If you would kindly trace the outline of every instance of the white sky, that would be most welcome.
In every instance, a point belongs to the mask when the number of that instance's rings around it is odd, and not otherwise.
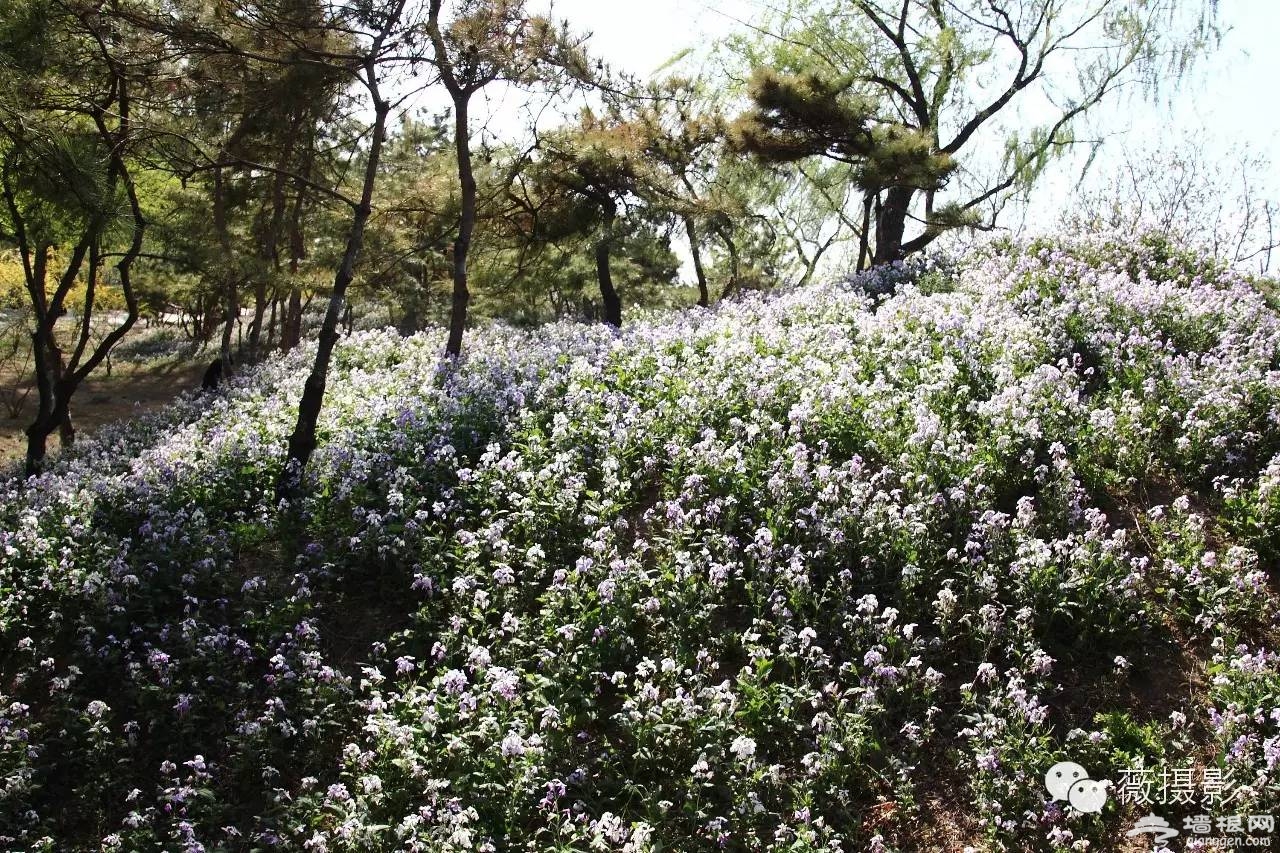
[[[613,0],[553,0],[552,8],[554,17],[567,19],[576,30],[590,32],[592,50],[620,69],[642,76],[648,76],[676,53],[689,47],[700,47],[739,28],[738,20],[749,20],[756,15],[759,4],[750,0],[652,0],[636,3]]]
[[[1171,104],[1136,105],[1099,113],[1115,144],[1145,146],[1168,134],[1171,128],[1184,128],[1204,138],[1207,146],[1225,149],[1243,141],[1272,160],[1280,160],[1280,19],[1280,0],[1220,0],[1220,21],[1228,31],[1219,50],[1208,57],[1173,96]],[[591,32],[591,51],[618,67],[645,78],[684,48],[703,46],[739,28],[738,20],[751,20],[759,6],[758,0],[650,0],[638,3],[615,0],[553,0],[554,16],[567,19],[576,30]],[[1273,176],[1280,179],[1280,163],[1273,163]],[[1280,180],[1270,183],[1280,192]]]

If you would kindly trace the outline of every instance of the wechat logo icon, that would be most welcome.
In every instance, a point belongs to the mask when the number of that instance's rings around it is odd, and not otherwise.
[[[1108,780],[1091,780],[1085,768],[1075,762],[1065,761],[1054,765],[1045,776],[1045,784],[1054,801],[1065,801],[1078,811],[1084,813],[1099,813],[1108,799],[1107,789],[1113,784]]]

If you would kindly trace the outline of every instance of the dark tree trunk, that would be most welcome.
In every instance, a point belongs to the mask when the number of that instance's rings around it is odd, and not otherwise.
[[[277,160],[278,171],[272,180],[271,209],[270,216],[263,231],[262,252],[263,259],[277,279],[282,266],[281,260],[280,245],[285,227],[285,218],[288,211],[287,182],[286,172],[296,152],[302,116],[296,112],[291,116],[283,148]],[[254,314],[249,333],[249,358],[256,362],[264,355],[262,343],[264,322],[268,305],[268,286],[266,280],[259,280],[254,287]],[[271,299],[271,309],[274,315],[274,299]]]
[[[230,372],[232,344],[239,315],[239,304],[237,283],[233,278],[229,283],[226,296],[227,300],[225,320],[220,345],[220,354],[228,373]]]
[[[699,299],[697,304],[702,307],[709,307],[709,293],[706,276],[702,261],[700,247],[695,224],[691,216],[683,216],[687,236],[689,241],[699,292]]]
[[[40,260],[31,265],[27,280],[28,289],[32,295],[36,318],[32,339],[37,391],[37,414],[27,429],[26,473],[30,476],[39,472],[46,456],[48,438],[62,427],[68,416],[67,398],[74,390],[76,383],[70,382],[64,367],[62,350],[57,345],[55,330],[59,318],[65,313],[64,300],[73,285],[86,255],[96,236],[97,223],[89,223],[90,232],[78,242],[58,283],[52,301],[46,300],[45,291],[47,270],[46,261]],[[41,246],[38,251],[43,254],[49,250]],[[72,433],[64,438],[74,438]],[[11,204],[11,212],[17,208]]]
[[[448,339],[445,353],[454,358],[460,356],[469,302],[467,259],[476,219],[476,201],[477,189],[472,167],[469,134],[468,101],[469,95],[460,92],[454,94],[455,116],[455,134],[457,169],[461,196],[461,208],[458,233],[453,249],[453,286]]]
[[[287,303],[283,310],[283,319],[281,325],[281,350],[288,351],[299,345],[301,336],[302,312],[301,289],[295,286],[290,289]]]
[[[300,186],[294,200],[290,214],[289,233],[290,257],[289,268],[291,283],[286,306],[283,311],[283,317],[281,325],[281,350],[288,351],[299,345],[301,338],[302,312],[302,293],[296,282],[301,260],[306,257],[306,248],[303,230],[303,213],[306,199],[305,188]],[[308,180],[312,168],[314,153],[314,144],[310,144],[303,162],[301,177]]]
[[[58,378],[57,407],[59,415],[56,419],[60,447],[66,449],[73,446],[76,433],[70,413],[70,395],[75,391],[75,384],[68,382],[67,369],[59,362],[57,373]]]
[[[267,327],[266,349],[269,350],[273,347],[276,339],[278,315],[278,309],[280,301],[278,295],[274,295],[270,301],[269,316]]]
[[[604,224],[594,250],[598,282],[602,298],[604,322],[617,328],[622,327],[622,308],[620,298],[614,285],[611,272],[611,255],[616,215],[616,207],[611,199],[606,199],[602,204],[604,212]]]
[[[727,231],[717,229],[717,234],[725,245],[730,259],[730,276],[721,293],[721,299],[731,296],[736,290],[740,282],[740,265],[738,248],[736,242]]]
[[[262,356],[261,349],[262,330],[267,308],[267,286],[265,282],[259,282],[255,285],[254,294],[254,314],[249,331],[249,342],[248,347],[250,360],[256,361]]]
[[[239,313],[238,287],[239,283],[233,269],[228,269],[223,283],[224,315],[224,323],[220,346],[220,356],[223,361],[224,369],[230,372],[231,346],[235,326]],[[214,226],[223,256],[223,263],[230,264],[233,258],[227,219],[226,202],[225,166],[219,165],[214,170],[214,193],[213,197],[214,217]]]
[[[887,192],[878,212],[876,223],[876,242],[873,265],[887,264],[904,258],[903,246],[907,216],[915,190],[908,187],[891,187]]]
[[[874,196],[869,192],[864,194],[863,205],[863,212],[858,259],[856,271],[861,271],[867,268],[869,259],[870,245],[871,213]]]
[[[37,412],[33,421],[27,428],[26,474],[30,476],[38,473],[43,465],[47,450],[47,439],[58,426],[54,419],[56,408],[56,394],[59,383],[54,374],[53,357],[46,337],[40,328],[32,334],[32,342],[37,392]]]
[[[372,211],[372,204],[390,105],[382,99],[377,88],[375,59],[371,58],[366,61],[367,81],[376,111],[360,201],[355,207],[345,250],[335,281],[319,336],[314,365],[305,383],[295,428],[289,439],[287,463],[277,484],[277,496],[283,498],[295,496],[299,488],[302,474],[316,446],[316,430],[326,388],[328,371],[333,351],[338,339],[338,326],[342,313],[347,289],[353,279],[363,244],[365,228]],[[381,45],[381,39],[376,39],[375,46]],[[376,49],[370,56],[376,56]]]
[[[615,327],[620,328],[622,324],[622,314],[621,301],[612,281],[611,268],[611,239],[606,236],[598,241],[595,246],[595,259],[598,279],[603,305],[603,316],[604,322]]]
[[[45,354],[43,366],[38,363],[43,360],[37,357],[37,370],[43,372],[44,380],[37,373],[37,383],[40,394],[39,408],[36,418],[26,431],[27,437],[26,472],[29,477],[40,472],[46,457],[48,439],[55,432],[60,432],[60,443],[63,448],[70,447],[75,439],[69,412],[69,402],[77,384],[70,378],[55,378],[48,372],[51,355]]]
[[[61,418],[58,429],[60,442],[60,446],[65,449],[73,446],[76,432],[72,420],[69,410],[67,410]],[[111,374],[108,369],[108,376]]]

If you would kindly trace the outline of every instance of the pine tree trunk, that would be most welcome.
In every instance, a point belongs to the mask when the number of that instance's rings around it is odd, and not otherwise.
[[[289,268],[291,284],[281,323],[280,349],[287,352],[299,345],[301,338],[302,314],[302,300],[301,291],[296,282],[301,260],[306,257],[306,247],[303,230],[303,215],[306,198],[306,189],[300,186],[294,199],[289,222],[289,237],[290,255]],[[314,158],[314,138],[308,145],[301,169],[301,177],[309,180]]]
[[[301,117],[296,111],[291,117],[283,149],[277,159],[278,171],[272,182],[271,205],[271,215],[263,234],[262,259],[272,272],[273,278],[277,279],[282,266],[281,260],[280,245],[285,227],[285,219],[288,207],[286,171],[297,145]],[[254,314],[249,333],[249,356],[251,361],[259,361],[263,356],[263,325],[268,306],[268,289],[266,281],[260,279],[254,287]],[[274,299],[271,299],[271,309],[274,315]]]
[[[49,367],[56,355],[47,352],[43,358],[37,357],[37,382],[40,392],[39,408],[35,420],[27,429],[26,475],[39,474],[47,455],[48,440],[56,431],[59,435],[60,446],[65,449],[73,446],[75,433],[69,411],[69,401],[74,392],[76,383],[50,372]]]
[[[721,294],[721,299],[729,298],[737,289],[740,282],[740,264],[737,244],[730,235],[722,231],[719,234],[730,256],[730,272],[729,279],[725,284]]]
[[[622,312],[620,299],[612,281],[611,268],[611,241],[607,236],[597,242],[595,248],[595,259],[598,279],[603,305],[603,316],[604,322],[615,327],[620,328],[622,324]]]
[[[47,439],[59,425],[54,419],[56,404],[57,382],[50,345],[43,323],[39,323],[32,335],[33,354],[37,392],[37,413],[33,421],[27,428],[26,475],[31,476],[39,473],[47,454]]]
[[[36,319],[31,339],[37,391],[37,414],[27,429],[26,472],[28,476],[39,473],[46,456],[48,439],[55,431],[68,430],[62,434],[64,445],[75,437],[70,428],[67,400],[75,387],[67,382],[62,352],[57,344],[55,330],[58,319],[64,312],[62,301],[73,285],[88,250],[96,236],[90,233],[78,242],[58,283],[53,300],[49,301],[46,294],[47,274],[47,253],[52,247],[38,245],[35,258],[28,271],[26,281]],[[23,253],[28,250],[23,242]]]
[[[300,344],[302,312],[300,288],[295,286],[290,288],[288,299],[283,311],[283,317],[281,325],[281,347],[282,351],[289,351]]]
[[[75,431],[69,413],[69,398],[75,386],[68,376],[68,372],[62,349],[57,346],[55,342],[51,342],[52,350],[50,356],[54,371],[55,389],[54,400],[55,410],[61,414],[55,417],[60,447],[64,449],[71,447],[74,442]]]
[[[280,301],[278,295],[274,295],[270,301],[270,308],[267,329],[266,349],[269,351],[274,345],[276,339],[278,315],[278,309]]]
[[[233,339],[239,314],[238,288],[234,279],[228,282],[226,313],[220,345],[220,356],[223,360],[224,372],[229,373],[232,359],[231,355]]]
[[[76,385],[73,379],[59,379],[53,418],[59,437],[60,447],[65,450],[73,446],[75,433],[70,414],[69,407],[70,401]]]
[[[367,65],[370,89],[375,109],[375,116],[360,202],[355,208],[342,261],[335,277],[335,281],[319,336],[314,364],[305,384],[295,428],[289,439],[287,462],[276,487],[277,496],[283,498],[296,496],[302,474],[316,446],[316,430],[326,388],[328,371],[333,351],[338,339],[338,326],[342,313],[347,289],[354,278],[356,265],[362,250],[366,225],[371,214],[374,192],[391,103],[382,99],[377,90],[373,59]]]
[[[903,247],[907,216],[914,190],[908,187],[892,187],[886,192],[884,201],[878,213],[876,225],[876,244],[873,265],[887,264],[903,259]]]
[[[684,222],[687,236],[689,241],[699,292],[699,299],[697,304],[702,307],[709,307],[709,294],[706,276],[702,261],[698,238],[694,221],[691,216],[684,216]]]
[[[26,431],[27,437],[26,472],[28,476],[39,472],[46,457],[48,440],[55,432],[59,434],[60,446],[65,449],[73,445],[75,433],[69,412],[69,401],[76,384],[66,373],[62,361],[62,354],[50,336],[42,330],[32,334],[38,394],[37,415]]]
[[[34,423],[27,427],[27,444],[25,460],[25,475],[29,477],[37,475],[43,466],[47,451],[46,443],[49,432],[44,430],[44,422],[38,418]]]
[[[58,431],[59,431],[60,446],[65,449],[73,446],[76,432],[69,411],[62,419],[59,425]]]
[[[873,195],[868,191],[864,194],[863,205],[863,211],[858,260],[856,271],[863,271],[868,267],[870,244],[871,213],[873,201]]]
[[[256,361],[262,356],[260,349],[261,345],[263,324],[267,309],[267,287],[265,282],[260,282],[255,285],[254,294],[254,315],[250,326],[248,347],[251,360]]]
[[[454,96],[455,112],[455,136],[457,167],[461,197],[461,209],[458,232],[453,249],[453,287],[448,338],[446,350],[447,356],[457,358],[461,352],[469,302],[467,259],[476,219],[476,202],[477,188],[472,168],[469,134],[468,101],[469,95],[458,94]]]
[[[594,249],[598,281],[602,298],[604,322],[617,328],[622,327],[622,310],[620,298],[614,285],[611,272],[611,253],[616,215],[616,207],[611,200],[604,202],[605,223]]]
[[[220,346],[220,356],[223,362],[223,370],[230,373],[231,353],[231,345],[235,324],[239,311],[237,278],[232,270],[227,270],[224,282],[224,323]],[[226,189],[223,165],[218,165],[214,170],[214,227],[223,255],[223,263],[230,264],[233,259],[226,210]]]

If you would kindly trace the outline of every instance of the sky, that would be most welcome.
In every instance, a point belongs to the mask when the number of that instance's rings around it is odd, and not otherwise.
[[[1237,142],[1247,142],[1260,152],[1280,161],[1280,100],[1276,96],[1280,81],[1280,0],[1220,0],[1219,16],[1227,31],[1219,50],[1208,56],[1172,97],[1172,104],[1130,105],[1105,117],[1117,145],[1142,146],[1167,134],[1170,127],[1185,128],[1210,146],[1228,150]],[[644,4],[614,0],[555,0],[554,15],[567,19],[577,30],[591,32],[590,48],[618,67],[646,78],[682,49],[701,46],[728,35],[753,17],[760,5],[754,0],[647,0]]]
[[[1161,133],[1166,122],[1202,126],[1226,140],[1251,139],[1256,145],[1272,147],[1280,133],[1280,108],[1275,108],[1274,87],[1280,85],[1280,3],[1275,0],[1219,0],[1220,22],[1228,29],[1219,49],[1208,57],[1174,99],[1172,111],[1163,106],[1132,115],[1134,136]],[[648,0],[644,4],[611,0],[555,0],[554,15],[568,20],[577,30],[589,32],[591,49],[618,67],[644,77],[651,74],[684,48],[701,46],[731,33],[760,9],[756,0]]]
[[[1129,138],[1138,139],[1159,135],[1170,125],[1201,129],[1214,141],[1228,146],[1237,141],[1247,141],[1280,160],[1280,111],[1274,108],[1275,87],[1280,84],[1280,4],[1274,0],[1222,0],[1220,7],[1222,22],[1228,29],[1219,49],[1205,59],[1201,68],[1182,88],[1173,100],[1172,109],[1153,107],[1133,116]]]
[[[1280,198],[1280,100],[1275,97],[1280,77],[1280,0],[1218,0],[1219,23],[1226,31],[1218,50],[1201,59],[1195,70],[1157,104],[1135,99],[1099,106],[1092,120],[1093,128],[1107,139],[1085,178],[1086,185],[1114,173],[1124,155],[1189,138],[1197,142],[1214,162],[1228,158],[1243,145],[1272,162],[1259,182],[1269,197]],[[551,0],[552,15],[568,20],[575,31],[590,33],[589,50],[615,67],[647,79],[673,57],[687,48],[705,47],[735,31],[759,13],[761,0],[646,0],[638,3],[615,0]],[[1029,216],[1047,224],[1074,199],[1073,192],[1081,181],[1077,163],[1045,176],[1035,195],[1036,209]],[[499,114],[511,102],[489,104]],[[1019,221],[1032,230],[1039,230],[1024,218]]]
[[[555,0],[552,8],[555,16],[569,21],[576,30],[590,32],[592,50],[622,69],[641,76],[649,76],[668,59],[683,49],[701,46],[727,35],[740,27],[739,21],[749,20],[757,13],[758,5],[752,0],[647,0],[643,3],[621,2],[617,0]]]

